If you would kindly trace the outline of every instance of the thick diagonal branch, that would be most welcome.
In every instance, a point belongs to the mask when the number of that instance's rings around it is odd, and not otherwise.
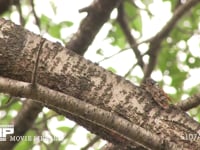
[[[102,26],[108,19],[112,10],[113,9],[117,6],[120,0],[113,0],[107,1],[103,0],[96,0],[91,6],[94,10],[94,12],[90,12],[82,22],[77,32],[69,41],[67,46],[68,46],[73,50],[77,50],[76,52],[81,55],[87,50],[87,48],[92,41],[95,36],[98,32],[99,30]],[[41,111],[43,107],[32,101],[28,101],[27,103],[24,103],[22,109],[16,117],[15,120],[19,120],[21,121],[16,121],[15,124],[16,128],[21,127],[20,130],[16,130],[16,134],[18,135],[22,135],[31,127],[30,123],[29,126],[23,126],[27,123],[27,119],[31,119],[28,121],[32,124],[37,117],[37,114]],[[18,142],[3,142],[4,146],[6,150],[12,149],[12,147]],[[87,39],[84,37],[88,36],[89,38]],[[101,19],[96,19],[98,18],[103,18]],[[98,7],[98,11],[96,11],[97,9]],[[23,116],[23,117],[20,116],[24,115]]]
[[[200,132],[200,125],[186,114],[186,113],[175,107],[170,107],[167,111],[158,106],[148,93],[148,92],[141,88],[132,84],[131,82],[125,80],[121,77],[113,74],[98,66],[69,50],[62,47],[60,44],[51,42],[46,39],[40,57],[40,63],[37,70],[38,79],[38,83],[52,89],[66,94],[86,102],[100,108],[118,115],[143,128],[166,138],[171,143],[186,148],[191,147],[191,141],[184,142],[182,135],[191,133],[196,134]],[[31,73],[34,67],[33,61],[37,54],[35,50],[42,38],[25,30],[19,26],[17,26],[10,22],[0,19],[0,25],[3,24],[0,31],[1,36],[0,41],[1,48],[0,51],[0,67],[0,75],[9,78],[29,82],[31,82]],[[192,145],[192,149],[198,148],[198,141],[193,141]]]
[[[7,93],[7,92],[12,95],[21,97],[22,96],[30,99],[34,99],[38,102],[56,111],[61,110],[62,112],[66,112],[81,119],[90,124],[90,129],[91,131],[112,142],[117,143],[119,142],[125,146],[130,146],[136,142],[141,144],[146,147],[154,149],[159,149],[168,148],[173,149],[174,145],[170,145],[168,142],[156,135],[152,135],[152,133],[136,125],[132,124],[126,120],[116,115],[111,113],[92,105],[67,95],[60,93],[39,85],[36,85],[36,87],[32,87],[32,85],[28,83],[18,81],[5,78],[0,78],[0,91]],[[89,128],[86,125],[85,128]],[[79,120],[74,120],[77,121]]]

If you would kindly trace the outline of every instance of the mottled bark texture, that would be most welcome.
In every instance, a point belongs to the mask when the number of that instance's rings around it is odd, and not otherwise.
[[[161,149],[164,147],[175,147],[175,145],[170,145],[169,143],[158,136],[142,128],[137,125],[132,124],[128,121],[120,117],[113,113],[106,111],[95,106],[65,94],[58,92],[42,86],[38,84],[33,86],[33,84],[23,82],[0,77],[0,90],[3,92],[7,92],[15,96],[21,97],[21,96],[32,99],[40,103],[40,107],[42,105],[48,106],[47,107],[56,111],[61,114],[68,116],[71,113],[72,119],[83,125],[87,128],[92,132],[99,135],[103,138],[114,143],[119,143],[124,146],[131,147],[136,144],[136,142],[147,147],[154,149]],[[76,119],[73,118],[76,117]]]
[[[100,108],[118,115],[139,126],[151,132],[160,136],[160,138],[167,140],[170,143],[177,146],[176,149],[200,149],[198,140],[194,141],[189,141],[183,136],[190,133],[195,134],[200,133],[200,125],[186,114],[186,113],[177,108],[172,106],[168,109],[164,110],[158,105],[154,101],[148,92],[126,80],[100,67],[96,64],[94,64],[71,51],[62,47],[59,43],[53,43],[47,40],[43,45],[39,60],[37,75],[38,77],[37,82],[42,85],[52,89],[69,95]],[[41,37],[25,30],[19,26],[17,26],[10,22],[0,19],[0,76],[22,81],[31,82],[32,71],[35,65],[35,62],[41,41]],[[74,119],[72,115],[70,119]]]
[[[77,32],[73,35],[69,41],[68,40],[67,47],[68,47],[73,50],[77,50],[76,52],[81,55],[82,54],[86,51],[88,46],[92,42],[95,35],[99,30],[104,23],[108,20],[109,16],[112,11],[118,4],[121,0],[108,0],[110,1],[104,0],[95,0],[91,5],[86,8],[81,9],[80,12],[86,11],[88,14],[82,21]],[[33,101],[29,101],[27,106],[27,103],[24,103],[24,105],[20,111],[21,111],[25,114],[29,114],[29,116],[28,116],[23,115],[22,117],[20,112],[14,119],[15,121],[15,126],[20,126],[21,128],[20,133],[24,133],[29,130],[32,126],[25,126],[27,121],[32,122],[36,119],[37,115],[34,115],[40,113],[42,109],[42,108],[44,108],[39,105],[35,104],[35,102]],[[15,146],[17,142],[13,142],[7,143],[3,142],[5,143],[0,143],[0,147],[7,150],[11,149]],[[20,13],[20,5],[18,8],[18,0],[15,0],[13,4],[17,6],[19,13]],[[21,23],[23,26],[23,18],[21,18],[21,14],[20,16]],[[71,118],[70,114],[64,114],[69,118]],[[8,0],[2,0],[5,2],[8,4]],[[17,133],[19,130],[16,130],[15,134],[19,134]],[[2,8],[6,8],[2,4]],[[31,118],[34,120],[29,120],[29,118]],[[37,20],[37,16],[34,18]],[[85,35],[87,35],[87,38],[85,38]],[[35,7],[32,5],[31,3],[32,7]],[[37,21],[35,22],[38,24]],[[92,10],[93,12],[90,11]]]
[[[110,1],[104,0],[95,0],[91,5],[86,8],[81,9],[80,12],[86,11],[88,14],[82,21],[77,32],[71,38],[68,42],[67,45],[70,49],[74,50],[78,50],[76,52],[81,55],[82,54],[86,51],[88,46],[92,42],[95,35],[99,30],[104,23],[108,20],[109,16],[112,11],[118,4],[121,0],[108,0]],[[24,133],[30,129],[32,124],[29,124],[30,126],[26,126],[26,122],[28,121],[33,123],[37,116],[38,115],[35,115],[40,113],[43,107],[39,105],[35,104],[35,102],[33,101],[29,101],[27,106],[27,102],[26,104],[25,102],[21,110],[24,114],[29,114],[29,116],[23,115],[22,117],[20,112],[14,119],[15,121],[15,126],[20,126],[22,130],[15,130],[16,135],[18,135],[18,131],[21,133]],[[13,149],[13,148],[17,143],[18,142],[13,142],[7,143],[3,142],[5,143],[0,144],[0,148],[8,150]],[[20,21],[23,26],[24,22],[22,16],[20,7],[18,1],[20,0],[14,0],[14,4],[16,5],[20,15]],[[7,5],[10,1],[6,0],[2,0]],[[7,9],[3,3],[1,8],[6,8],[5,10],[7,11]],[[70,114],[64,114],[69,118],[71,118]],[[37,25],[38,23],[37,19],[38,20],[37,16],[35,16],[36,22]],[[33,8],[35,4],[32,4],[33,0],[31,0],[31,4]],[[85,38],[85,35],[87,35],[87,38]],[[34,12],[34,7],[33,9],[33,14]],[[32,120],[28,119],[32,118]],[[92,10],[93,12],[90,11]]]

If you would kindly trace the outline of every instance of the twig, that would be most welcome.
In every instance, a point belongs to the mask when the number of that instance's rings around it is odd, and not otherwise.
[[[20,0],[15,4],[17,9],[19,13],[20,19],[20,23],[23,27],[25,24],[25,22],[22,12]]]
[[[45,39],[43,38],[42,37],[38,48],[38,53],[37,54],[35,63],[32,75],[32,79],[31,81],[33,88],[36,84],[37,80],[37,71],[39,62],[39,58],[42,50],[43,44],[45,43]]]
[[[83,150],[87,150],[92,146],[98,141],[101,139],[99,136],[95,136],[87,145],[80,149]]]
[[[150,47],[148,53],[150,57],[149,62],[149,63],[146,68],[148,68],[145,71],[144,78],[149,77],[153,70],[156,64],[157,58],[160,48],[162,42],[164,38],[166,38],[174,27],[178,21],[184,14],[188,12],[189,8],[190,9],[198,3],[200,2],[199,0],[189,0],[184,4],[178,7],[174,13],[173,17],[169,20],[167,24],[163,27],[161,31],[156,34],[152,39],[150,43]]]
[[[100,63],[115,56],[125,51],[130,49],[131,48],[126,48],[124,49],[123,49],[116,53],[111,55],[112,56],[105,57],[101,60],[96,63]]]
[[[134,63],[133,65],[124,76],[125,78],[129,76],[127,75],[130,75],[134,68],[136,67],[137,63]]]
[[[16,102],[17,102],[17,100],[11,96],[10,96],[5,105],[1,106],[0,105],[0,110],[3,110],[10,107],[10,106]]]
[[[183,110],[183,111],[187,111],[198,106],[199,104],[200,106],[200,93],[198,94],[196,94],[188,98],[177,103],[176,106]]]
[[[92,11],[92,6],[93,5],[89,6],[79,9],[79,13],[87,12],[88,13]]]
[[[139,6],[135,3],[135,0],[127,1],[130,3],[137,9],[139,9],[147,12],[150,16],[154,16],[148,8],[146,4],[144,7],[145,8],[143,8]]]
[[[36,24],[41,31],[40,23],[40,20],[37,15],[35,10],[35,6],[33,0],[30,0],[31,6],[32,6],[32,10],[36,23]]]
[[[55,142],[54,142],[53,146],[54,144],[54,149],[59,149],[60,145],[63,141],[65,139],[69,138],[68,139],[68,144],[70,141],[70,139],[72,135],[76,130],[78,126],[78,124],[75,124],[68,132],[64,137],[63,140],[60,140]],[[67,143],[66,142],[66,144],[67,144]]]
[[[117,20],[119,23],[119,24],[121,27],[129,43],[129,44],[133,50],[136,57],[141,68],[143,68],[144,64],[144,62],[143,62],[141,54],[138,48],[137,47],[138,45],[136,41],[132,35],[126,19],[126,15],[124,9],[123,3],[122,2],[118,8],[118,15]]]

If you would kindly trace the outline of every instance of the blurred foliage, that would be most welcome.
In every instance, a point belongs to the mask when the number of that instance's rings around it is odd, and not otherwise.
[[[127,18],[130,28],[137,31],[141,33],[142,31],[142,21],[140,13],[140,10],[135,7],[136,6],[129,4],[131,3],[126,2],[124,6],[125,11],[127,16]]]
[[[61,32],[60,32],[62,28],[69,27],[70,27],[74,24],[72,22],[68,21],[64,21],[57,24],[51,21],[51,18],[48,17],[44,15],[42,15],[40,19],[41,25],[42,30],[43,30],[48,33],[53,37],[59,39],[63,40],[61,38]]]
[[[118,46],[119,48],[124,49],[127,44],[125,37],[124,38],[123,33],[120,27],[117,23],[114,22],[113,25],[112,29],[110,30],[108,34],[108,38],[109,38],[113,41],[110,43],[114,46]]]
[[[8,103],[10,97],[6,95],[2,94],[0,94],[0,105],[1,107],[7,103]]]

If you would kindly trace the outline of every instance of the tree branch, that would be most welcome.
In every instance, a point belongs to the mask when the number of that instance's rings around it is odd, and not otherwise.
[[[141,88],[134,85],[130,82],[96,65],[76,54],[70,50],[63,48],[60,44],[51,42],[46,40],[42,49],[40,57],[40,61],[38,66],[37,73],[38,77],[37,82],[42,85],[52,89],[58,91],[76,98],[83,102],[85,101],[88,105],[93,105],[104,110],[109,111],[128,120],[138,126],[139,126],[145,130],[149,130],[153,133],[167,139],[168,142],[183,147],[191,146],[191,141],[184,142],[182,135],[192,133],[196,134],[200,132],[200,125],[186,114],[186,113],[177,108],[172,106],[166,111],[157,105],[148,92]],[[34,66],[35,57],[37,56],[38,44],[41,40],[40,36],[31,33],[19,26],[15,25],[11,22],[0,19],[0,43],[1,47],[0,52],[0,75],[6,77],[31,83],[31,73],[35,65]],[[78,122],[78,123],[88,127],[90,131],[95,128],[101,128],[98,123],[94,128],[91,124],[90,119],[88,122],[84,122],[86,118],[81,118],[77,116],[72,116],[68,110],[66,111],[49,106],[61,113]],[[198,141],[192,141],[192,149],[198,147]],[[115,136],[118,133],[114,133],[113,137],[118,137],[118,140],[123,139],[125,137]],[[104,134],[106,135],[109,133],[110,130]],[[112,126],[114,122],[110,122]],[[172,126],[174,130],[170,130]]]
[[[183,110],[183,111],[187,111],[193,108],[198,106],[200,103],[200,94],[196,94],[184,100],[177,103],[176,106]]]
[[[188,10],[195,6],[196,4],[200,2],[199,0],[187,0],[186,3],[178,7],[175,11],[172,17],[168,22],[161,30],[161,31],[154,36],[151,40],[150,45],[150,49],[149,47],[148,53],[150,57],[149,62],[146,68],[144,78],[145,80],[147,76],[148,77],[149,77],[154,68],[156,64],[157,58],[160,48],[161,42],[162,44],[163,39],[167,37],[176,24],[180,19],[182,17],[188,12]]]
[[[80,149],[83,150],[87,150],[91,147],[102,138],[98,136],[96,136],[92,138],[89,143],[82,148]]]
[[[126,19],[126,15],[124,9],[123,3],[121,3],[118,9],[118,15],[117,20],[119,23],[126,37],[128,42],[129,42],[129,44],[134,52],[137,59],[138,64],[142,69],[144,64],[144,63],[142,59],[142,56],[138,48],[137,47],[138,45],[136,41],[132,35],[131,33],[131,29],[129,27]]]
[[[91,43],[93,39],[98,32],[98,31],[102,26],[108,19],[112,10],[116,7],[120,0],[112,0],[108,1],[104,0],[98,0],[90,6],[94,7],[94,12],[91,12],[82,22],[77,32],[70,40],[67,45],[67,47],[69,47],[73,50],[77,50],[76,52],[81,55],[87,50],[87,48]],[[28,119],[32,118],[34,120],[30,120],[31,123],[33,123],[37,116],[37,115],[32,116],[33,114],[37,114],[41,111],[43,107],[32,101],[23,104],[22,110],[23,117],[19,117],[21,116],[21,112],[16,116],[16,120],[20,119],[20,122],[15,122],[15,126],[18,128],[20,126],[24,125]],[[24,133],[28,130],[30,126],[25,127],[19,129],[25,131],[20,131],[18,134],[18,130],[15,131],[18,135],[22,133]],[[12,149],[12,148],[16,143],[12,142],[14,143],[3,143],[8,147],[4,149]],[[36,24],[40,25],[39,24],[39,22],[35,12],[33,4],[31,0],[31,3],[35,19],[36,19]],[[7,3],[7,1],[3,0],[2,1],[3,3],[3,1]],[[98,12],[96,11],[97,9],[98,7]],[[30,114],[28,115],[23,115],[25,114]],[[89,38],[87,40],[86,36],[87,37]],[[2,9],[2,11],[6,11],[4,10]],[[37,107],[36,109],[36,105],[38,105]],[[5,7],[4,7],[4,8],[8,9]],[[0,10],[1,12],[1,7]],[[100,19],[95,19],[98,18]]]
[[[70,40],[70,42],[66,44],[66,48],[70,49],[81,55],[83,55],[87,49],[88,47],[92,42],[94,38],[99,31],[100,29],[107,20],[108,20],[113,9],[118,6],[121,1],[122,0],[94,0],[94,2],[89,6],[85,8],[87,8],[87,17],[83,20],[82,21],[79,27],[79,30],[74,34]],[[86,11],[85,9],[80,10],[82,11]]]
[[[98,126],[101,130],[95,128],[90,131],[94,132],[98,132],[98,135],[105,138],[110,141],[115,143],[119,142],[125,146],[126,145],[131,147],[131,144],[136,142],[153,149],[164,149],[168,148],[173,149],[174,145],[169,143],[163,139],[156,135],[152,135],[152,133],[136,125],[132,124],[126,120],[118,116],[111,113],[98,108],[90,104],[86,103],[82,101],[66,95],[59,92],[54,91],[45,87],[38,85],[34,88],[32,88],[31,84],[14,80],[9,79],[0,77],[0,91],[5,93],[9,93],[12,95],[20,97],[25,97],[29,99],[33,99],[42,104],[56,111],[59,110],[69,113],[73,116],[77,116],[95,126]],[[109,136],[103,134],[105,133],[111,135]],[[87,128],[87,126],[84,127]]]
[[[37,15],[35,9],[34,1],[32,0],[30,0],[31,8],[32,6],[32,11],[35,21],[36,24],[41,31],[41,25],[40,20]]]

